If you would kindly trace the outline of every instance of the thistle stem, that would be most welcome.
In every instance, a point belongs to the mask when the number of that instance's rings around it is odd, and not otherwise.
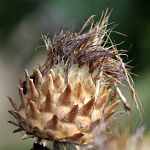
[[[60,147],[60,143],[56,141],[54,141],[53,144],[53,150],[60,150],[61,148]]]
[[[30,150],[52,150],[48,148],[46,147],[42,147],[44,146],[37,143],[34,143],[33,146],[34,147]]]

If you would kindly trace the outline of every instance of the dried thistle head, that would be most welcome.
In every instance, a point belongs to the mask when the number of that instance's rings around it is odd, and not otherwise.
[[[117,110],[116,106],[122,101],[126,109],[130,110],[129,104],[121,92],[118,85],[122,85],[130,89],[132,95],[139,109],[139,107],[133,86],[133,82],[128,70],[120,57],[122,52],[117,49],[110,39],[109,34],[111,33],[111,29],[107,29],[109,16],[105,12],[99,22],[94,25],[93,16],[87,20],[80,32],[76,33],[62,28],[54,37],[52,41],[43,34],[43,38],[48,52],[45,64],[35,70],[32,75],[29,75],[27,70],[26,73],[25,80],[21,80],[19,87],[18,86],[21,103],[18,108],[10,98],[10,101],[15,110],[9,111],[11,115],[13,115],[17,122],[8,121],[11,123],[19,127],[14,132],[24,131],[25,133],[22,138],[37,137],[42,140],[43,144],[45,145],[47,141],[54,141],[71,143],[79,145],[86,144],[90,144],[94,142],[94,130],[97,129],[107,136],[109,133],[109,127],[116,117],[114,115]],[[87,27],[91,28],[86,32],[83,31]],[[101,127],[105,124],[105,128]],[[109,46],[108,43],[112,43]]]

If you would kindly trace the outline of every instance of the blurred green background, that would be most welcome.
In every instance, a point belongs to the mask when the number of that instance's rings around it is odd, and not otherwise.
[[[41,38],[41,34],[48,33],[50,37],[62,26],[73,27],[78,31],[86,19],[95,14],[97,20],[100,18],[102,11],[108,8],[112,11],[110,22],[114,22],[118,25],[115,30],[128,35],[126,37],[115,34],[112,35],[114,41],[118,43],[125,41],[122,45],[119,46],[119,49],[128,49],[129,59],[124,61],[134,60],[129,64],[133,66],[132,72],[138,75],[134,77],[137,92],[143,105],[144,110],[143,114],[144,120],[144,125],[148,132],[150,128],[150,87],[150,6],[148,2],[139,0],[12,0],[0,0],[0,149],[3,150],[20,149],[25,150],[30,149],[32,140],[22,141],[20,140],[21,134],[12,134],[14,127],[5,122],[11,118],[6,111],[11,108],[6,98],[7,94],[17,101],[18,97],[17,87],[18,81],[18,76],[23,76],[23,69],[28,68],[30,72],[33,72],[31,68],[36,67],[40,64],[43,63],[46,55],[46,51],[43,47],[43,43]],[[137,118],[134,116],[133,124],[137,124]],[[137,112],[135,112],[135,116],[137,116]],[[127,127],[127,123],[123,125]]]

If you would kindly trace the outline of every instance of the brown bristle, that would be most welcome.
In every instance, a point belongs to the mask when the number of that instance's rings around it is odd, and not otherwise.
[[[18,119],[18,115],[16,111],[13,111],[9,110],[8,112],[16,119]]]

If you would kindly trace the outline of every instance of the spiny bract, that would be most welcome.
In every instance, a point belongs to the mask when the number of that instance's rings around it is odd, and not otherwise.
[[[46,141],[52,141],[67,142],[75,144],[89,144],[94,142],[94,131],[97,127],[102,132],[108,134],[108,130],[109,126],[115,118],[114,114],[117,110],[116,107],[121,100],[127,109],[130,109],[129,105],[119,89],[118,85],[124,85],[125,81],[129,86],[134,97],[135,97],[134,90],[132,86],[132,80],[120,56],[124,51],[118,51],[114,44],[109,45],[111,42],[109,35],[111,30],[107,28],[109,15],[104,14],[101,20],[94,27],[93,16],[90,17],[84,25],[80,32],[76,33],[63,28],[55,35],[52,41],[44,35],[42,36],[46,45],[48,52],[47,58],[44,65],[34,71],[31,77],[26,70],[26,79],[22,80],[18,88],[19,90],[21,104],[18,108],[10,98],[9,99],[15,109],[8,112],[14,116],[17,122],[9,121],[11,123],[20,127],[13,132],[26,131],[22,138],[37,137],[42,140],[43,144],[46,144]],[[87,33],[82,31],[90,24],[90,28]],[[101,129],[104,124],[105,129]]]

